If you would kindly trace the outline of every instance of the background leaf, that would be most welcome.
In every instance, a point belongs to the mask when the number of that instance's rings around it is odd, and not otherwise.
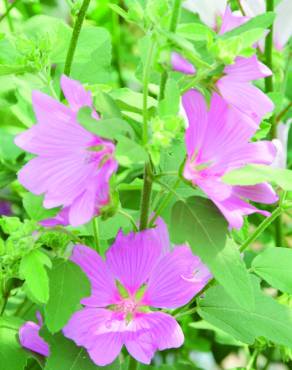
[[[45,308],[45,321],[50,332],[54,333],[60,330],[67,322],[71,316],[80,306],[80,301],[81,299],[90,295],[90,284],[86,276],[79,267],[70,261],[57,259],[53,261],[53,265],[49,275],[49,281],[50,295],[49,300]]]
[[[254,305],[254,301],[252,293],[252,288],[249,275],[236,245],[232,240],[227,238],[227,223],[221,214],[213,204],[209,200],[198,197],[190,197],[185,202],[180,201],[175,204],[172,210],[171,229],[171,235],[172,241],[178,244],[188,242],[195,254],[199,255],[203,262],[207,264],[217,280],[221,283],[229,294],[241,305],[246,308]]]

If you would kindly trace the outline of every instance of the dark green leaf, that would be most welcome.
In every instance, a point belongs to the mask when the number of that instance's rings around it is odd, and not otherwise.
[[[70,261],[67,261],[58,259],[53,262],[53,266],[49,274],[49,287],[50,295],[49,300],[45,308],[45,319],[48,329],[53,333],[59,331],[67,322],[73,313],[80,307],[79,304],[81,299],[90,295],[90,285],[86,276],[79,267]]]
[[[249,275],[240,254],[237,246],[231,239],[227,239],[227,223],[219,211],[209,200],[198,197],[192,197],[184,201],[178,201],[174,206],[172,211],[171,232],[172,241],[178,244],[188,242],[195,254],[199,255],[203,262],[207,264],[218,281],[223,285],[226,290],[242,307],[247,308],[254,304],[250,279]]]
[[[204,319],[213,325],[232,335],[236,339],[248,344],[253,344],[256,338],[263,337],[275,343],[287,346],[291,348],[292,344],[291,325],[292,327],[292,309],[277,302],[271,297],[267,296],[261,292],[258,279],[253,277],[253,293],[255,301],[255,306],[246,309],[236,303],[226,292],[223,287],[217,286],[210,288],[203,299],[199,302],[200,307],[198,312]]]
[[[51,354],[46,363],[45,370],[51,370],[64,369],[77,370],[94,370],[99,368],[106,370],[119,370],[120,368],[118,362],[108,366],[102,367],[95,365],[88,355],[85,349],[81,347],[76,346],[73,342],[64,337],[63,334],[60,333],[50,337],[46,336],[46,340],[50,343]]]

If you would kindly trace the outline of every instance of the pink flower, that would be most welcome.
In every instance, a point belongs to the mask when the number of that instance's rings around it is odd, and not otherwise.
[[[33,104],[38,123],[23,133],[17,136],[15,141],[18,146],[36,156],[23,167],[17,177],[23,186],[36,195],[45,194],[44,201],[44,208],[64,207],[59,216],[55,219],[47,221],[48,224],[53,223],[69,224],[76,226],[86,223],[94,216],[99,214],[101,208],[109,202],[109,180],[111,176],[117,169],[117,163],[113,156],[115,148],[113,143],[96,136],[82,127],[77,121],[77,115],[80,108],[88,106],[92,109],[92,117],[98,120],[98,115],[93,109],[91,93],[86,91],[79,82],[70,79],[62,75],[61,82],[62,89],[70,107],[65,105],[38,91],[34,91],[32,96]]]
[[[19,338],[21,346],[29,350],[37,353],[43,356],[49,356],[50,352],[48,344],[44,340],[39,334],[40,329],[43,324],[41,315],[38,311],[36,315],[38,320],[38,323],[33,322],[29,321],[22,325],[19,331]]]
[[[71,259],[81,267],[91,281],[92,289],[92,295],[88,298],[84,298],[81,302],[85,307],[74,314],[63,330],[65,336],[75,341],[77,345],[85,347],[94,363],[100,366],[113,362],[125,344],[129,353],[138,361],[149,364],[156,351],[179,347],[183,344],[184,338],[181,328],[172,316],[159,310],[151,311],[150,307],[169,309],[175,308],[186,304],[203,288],[211,277],[209,270],[202,263],[198,257],[193,255],[188,246],[177,246],[170,252],[166,225],[160,219],[156,228],[126,235],[119,231],[114,243],[107,252],[105,262],[94,250],[82,245],[75,246]]]
[[[243,223],[243,216],[257,212],[267,216],[268,212],[259,210],[245,201],[246,199],[267,204],[276,202],[278,198],[275,192],[269,184],[263,183],[252,186],[233,186],[223,183],[222,176],[232,170],[250,164],[272,164],[276,154],[276,149],[273,143],[268,141],[250,142],[256,128],[251,125],[247,125],[244,115],[230,108],[224,99],[215,93],[212,95],[210,109],[208,110],[204,97],[196,90],[190,90],[183,97],[183,105],[188,118],[189,124],[186,135],[187,158],[183,175],[188,180],[194,185],[200,187],[217,206],[229,223],[230,228],[241,228]]]
[[[257,128],[264,116],[271,112],[274,108],[273,102],[258,88],[253,85],[251,81],[258,79],[263,78],[272,74],[269,68],[259,61],[256,55],[247,58],[237,56],[234,63],[225,67],[223,76],[216,82],[216,86],[224,100],[237,111],[238,110],[246,115],[245,119],[247,124]],[[192,64],[182,57],[178,58],[172,58],[172,63],[173,69],[186,73],[187,70],[191,70]]]
[[[216,86],[217,86],[222,97],[232,106],[238,109],[243,113],[247,114],[257,125],[260,123],[264,116],[274,110],[274,104],[261,90],[250,83],[255,80],[269,76],[272,74],[271,70],[258,60],[256,54],[248,58],[240,57],[236,58],[234,63],[225,67],[224,71],[225,75],[217,81]]]

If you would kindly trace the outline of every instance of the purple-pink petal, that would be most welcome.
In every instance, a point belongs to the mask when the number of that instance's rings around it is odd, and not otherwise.
[[[211,276],[211,274],[202,263],[199,257],[193,255],[189,247],[185,246],[179,246],[165,256],[157,263],[150,276],[144,296],[142,300],[142,304],[160,308],[176,308],[184,305],[190,301],[207,283]]]
[[[265,65],[259,61],[256,55],[254,55],[248,58],[241,57],[236,58],[233,64],[226,66],[224,69],[225,74],[232,77],[238,81],[245,82],[249,82],[258,79],[267,77],[272,75],[272,71]]]
[[[38,123],[25,132],[15,137],[15,143],[23,149],[37,155],[20,170],[18,177],[21,184],[34,194],[39,195],[44,194],[44,208],[62,207],[66,212],[66,218],[62,212],[55,218],[42,223],[49,226],[70,223],[73,227],[89,222],[92,218],[100,213],[100,209],[110,201],[109,179],[117,169],[118,163],[113,157],[115,147],[113,143],[94,135],[82,127],[77,121],[77,111],[86,105],[92,108],[92,115],[95,119],[99,119],[92,107],[91,94],[84,89],[80,83],[63,76],[62,81],[62,87],[71,107],[66,106],[41,92],[33,92],[33,104]]]
[[[137,315],[132,324],[133,330],[125,333],[125,344],[128,351],[135,359],[149,365],[157,349],[161,351],[167,349],[180,347],[184,341],[184,335],[179,325],[173,317],[163,312],[151,312]]]
[[[36,322],[29,321],[24,324],[23,324],[19,330],[19,337],[20,343],[22,347],[34,352],[35,352],[43,356],[49,356],[50,353],[49,346],[45,341],[39,334],[39,332],[41,328],[42,323],[40,321],[39,324],[35,323]]]
[[[234,14],[231,10],[230,6],[228,5],[225,10],[225,12],[222,18],[222,22],[219,34],[221,35],[233,29],[238,27],[247,22],[250,18],[245,16],[239,15]]]
[[[176,71],[183,72],[181,73],[192,75],[196,73],[196,69],[195,68],[189,61],[184,58],[179,54],[175,52],[174,52],[172,53],[171,54],[171,62],[172,68]]]
[[[270,184],[266,183],[261,183],[256,185],[248,186],[234,186],[233,189],[233,193],[242,198],[248,199],[252,201],[261,203],[272,204],[278,201],[278,196],[277,194]]]
[[[132,232],[125,236],[121,230],[119,232],[114,243],[106,253],[106,262],[116,279],[118,279],[127,289],[133,295],[149,277],[151,271],[156,263],[170,246],[163,243],[169,241],[165,234],[166,229],[162,221],[159,222],[156,228],[144,230],[138,233]]]
[[[115,281],[111,272],[104,261],[102,259],[93,249],[83,245],[76,245],[73,250],[71,260],[75,263],[80,266],[91,282],[91,296],[87,298],[82,299],[81,303],[87,306],[94,307],[104,307],[119,302],[120,298],[119,293],[116,287]]]

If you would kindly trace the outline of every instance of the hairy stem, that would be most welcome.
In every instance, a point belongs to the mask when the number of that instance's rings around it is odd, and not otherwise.
[[[70,76],[72,64],[79,37],[84,19],[85,19],[86,13],[90,3],[90,0],[84,0],[79,11],[74,25],[72,34],[69,47],[66,58],[64,70],[64,74],[68,76]]]
[[[171,32],[175,32],[176,30],[178,21],[180,14],[182,0],[174,0],[173,6],[171,20],[170,18],[169,31]],[[166,83],[167,83],[168,75],[167,71],[165,69],[162,74],[161,76],[159,92],[159,101],[163,99],[164,98]]]

